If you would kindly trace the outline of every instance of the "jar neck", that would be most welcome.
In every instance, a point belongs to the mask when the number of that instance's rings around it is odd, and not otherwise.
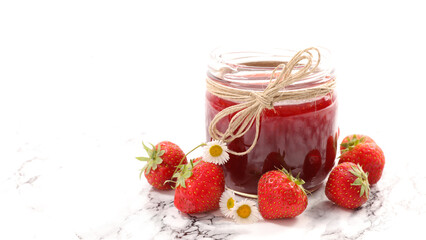
[[[213,51],[210,56],[210,62],[207,75],[211,79],[232,87],[249,90],[260,91],[266,87],[271,80],[275,80],[278,76],[282,69],[277,69],[273,77],[272,74],[274,70],[279,64],[285,64],[298,52],[294,50],[284,49],[266,49],[253,51],[241,50],[237,50],[231,51],[222,47]],[[330,55],[329,51],[323,48],[317,48],[320,50],[321,60],[318,66],[314,72],[308,76],[286,87],[286,90],[296,90],[314,87],[335,78],[334,73],[334,69],[331,65]],[[293,68],[293,72],[304,67],[306,63],[301,62]],[[318,61],[318,59],[314,59],[314,64]]]

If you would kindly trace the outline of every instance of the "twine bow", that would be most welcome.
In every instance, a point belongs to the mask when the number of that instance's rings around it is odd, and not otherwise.
[[[320,53],[317,48],[312,47],[300,51],[294,55],[292,59],[286,63],[279,64],[272,72],[269,83],[263,92],[238,89],[226,86],[207,78],[207,90],[211,93],[221,98],[239,103],[222,110],[214,117],[209,126],[209,133],[212,138],[217,140],[221,140],[228,143],[237,138],[241,137],[248,132],[252,125],[255,124],[255,137],[250,147],[245,152],[236,152],[229,149],[229,153],[236,155],[244,155],[250,152],[255,146],[258,140],[260,129],[260,122],[261,114],[264,109],[274,109],[274,103],[285,100],[297,100],[308,99],[323,96],[333,91],[335,87],[335,80],[333,79],[315,87],[298,90],[286,91],[282,91],[288,86],[307,77],[317,69],[321,59]],[[220,120],[232,114],[236,114],[231,119],[225,132],[222,132],[217,129],[217,125]],[[278,76],[275,81],[273,79],[278,69],[283,69]],[[313,51],[317,56],[317,61],[314,61],[314,56]],[[295,68],[300,66],[304,67],[295,70]]]

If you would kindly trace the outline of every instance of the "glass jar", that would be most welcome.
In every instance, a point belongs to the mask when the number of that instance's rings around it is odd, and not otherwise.
[[[299,177],[305,181],[304,188],[310,191],[314,191],[320,187],[335,164],[337,144],[339,133],[337,122],[337,98],[336,91],[332,90],[329,94],[305,100],[287,100],[274,103],[274,109],[264,109],[261,115],[259,136],[256,145],[248,154],[240,156],[231,154],[228,162],[223,166],[226,186],[238,194],[256,198],[258,181],[263,173],[284,167],[294,175]],[[270,81],[273,70],[281,63],[287,63],[298,51],[283,49],[274,49],[254,51],[238,50],[229,50],[222,48],[212,51],[208,70],[207,77],[216,82],[234,88],[262,92]],[[303,79],[285,87],[282,91],[288,91],[312,88],[326,82],[335,80],[334,69],[330,64],[330,54],[328,50],[322,48],[318,48],[321,54],[321,60],[315,72]],[[206,91],[206,115],[207,141],[211,140],[208,129],[210,123],[216,114],[228,107],[239,103],[221,98]],[[244,152],[251,146],[255,135],[255,127],[254,124],[245,135],[228,143],[228,148],[237,152]],[[232,116],[227,116],[217,124],[218,130],[224,132],[227,128]]]

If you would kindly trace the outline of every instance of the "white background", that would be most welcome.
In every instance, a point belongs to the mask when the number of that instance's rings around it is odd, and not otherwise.
[[[113,154],[117,157],[125,156],[122,164],[133,163],[137,169],[139,163],[132,157],[143,154],[141,147],[121,152],[114,151],[115,138],[120,137],[155,143],[162,140],[170,140],[179,144],[187,151],[205,140],[204,119],[204,82],[210,50],[222,45],[273,46],[280,47],[295,46],[306,47],[317,45],[330,49],[333,55],[338,79],[340,128],[342,134],[361,133],[370,135],[384,150],[390,167],[409,162],[424,166],[424,155],[417,152],[422,147],[425,130],[424,103],[426,16],[423,4],[412,1],[151,1],[0,1],[0,180],[6,180],[22,164],[15,161],[16,145],[27,143],[40,146],[46,156],[61,156],[56,161],[81,162],[100,172],[93,173],[95,183],[102,182],[98,178],[110,176],[120,163],[102,162],[102,157]],[[95,138],[106,151],[94,154],[91,150],[97,147],[83,137]],[[127,186],[112,186],[113,191]],[[136,172],[129,172],[128,176],[138,176]],[[105,180],[111,185],[115,180]]]
[[[119,127],[132,125],[135,132],[158,132],[152,142],[168,138],[179,139],[191,137],[195,143],[204,140],[204,80],[209,52],[217,46],[237,44],[252,46],[306,46],[319,45],[330,49],[333,54],[339,82],[341,131],[388,134],[392,131],[412,132],[425,129],[419,119],[423,101],[425,41],[424,26],[426,19],[423,5],[408,1],[358,1],[350,3],[337,1],[1,1],[0,6],[0,95],[2,130],[17,128],[33,131],[42,138],[73,130],[103,131],[106,126]],[[189,121],[192,128],[182,127]]]

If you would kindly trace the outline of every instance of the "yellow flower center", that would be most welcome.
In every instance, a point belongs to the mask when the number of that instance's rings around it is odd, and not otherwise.
[[[219,157],[222,153],[223,150],[221,146],[218,145],[214,145],[210,147],[209,152],[211,156],[215,157]]]
[[[243,205],[241,206],[237,209],[237,213],[239,217],[244,218],[246,218],[250,216],[251,212],[251,208],[247,205]]]
[[[233,198],[229,198],[227,202],[227,207],[229,210],[233,208],[234,206],[234,199]]]

